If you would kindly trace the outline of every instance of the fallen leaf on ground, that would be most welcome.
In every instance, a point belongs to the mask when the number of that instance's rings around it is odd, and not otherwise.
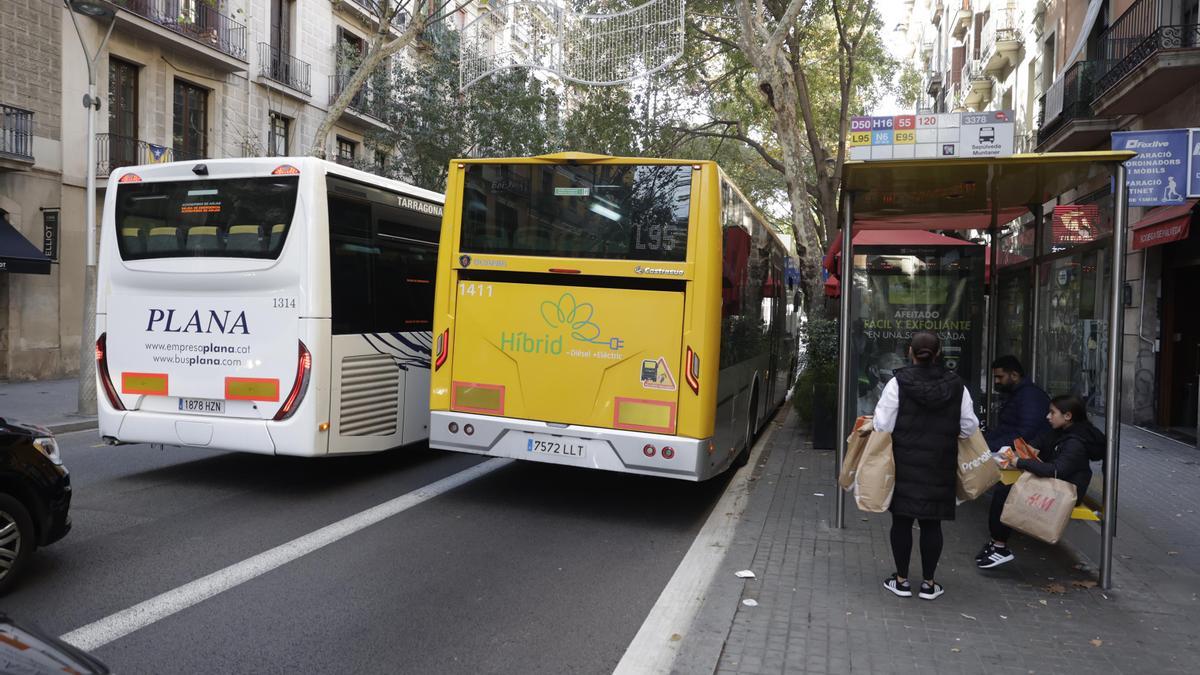
[[[1090,641],[1090,642],[1093,646],[1098,647],[1102,645],[1103,644],[1103,640],[1097,638]]]
[[[671,641],[680,641],[682,638],[681,634],[675,633],[671,635]]]
[[[826,495],[823,493],[819,493],[819,492],[817,493],[813,493],[813,496],[823,497]]]
[[[743,570],[735,572],[736,577],[744,579],[752,579],[756,576],[754,572],[750,570]]]
[[[1038,601],[1040,605],[1047,606],[1048,604],[1049,603],[1045,600],[1040,600]]]
[[[1004,615],[1000,615],[1000,618],[1006,620],[1008,619],[1008,617]]]
[[[960,653],[962,649],[955,647],[950,649],[952,650],[951,651],[955,653]]]
[[[1076,580],[1072,582],[1072,586],[1078,588],[1084,589],[1088,589],[1093,588],[1097,586],[1097,582],[1092,580]]]
[[[970,620],[975,621],[978,619],[975,617],[964,613],[960,613],[960,615],[964,618]]]
[[[758,606],[758,602],[753,599],[744,599],[742,602],[743,605],[750,607],[754,607]]]
[[[1053,583],[1045,585],[1041,589],[1049,593],[1056,594],[1062,594],[1066,593],[1066,588],[1060,583]]]

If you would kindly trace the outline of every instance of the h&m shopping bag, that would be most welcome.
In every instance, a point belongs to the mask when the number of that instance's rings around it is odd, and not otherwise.
[[[1075,505],[1077,497],[1075,485],[1055,478],[1042,478],[1024,471],[1013,486],[1005,502],[1001,516],[1001,522],[1019,531],[1051,544],[1057,543],[1065,529]]]
[[[863,450],[854,477],[853,489],[856,505],[860,510],[868,512],[885,512],[890,505],[895,487],[895,465],[892,448],[892,436],[889,432],[871,431]]]
[[[982,434],[977,430],[970,438],[958,438],[957,489],[957,496],[960,501],[967,501],[977,498],[1001,480],[1000,468],[992,458],[990,450]]]
[[[856,472],[868,439],[872,431],[872,416],[860,416],[857,420],[854,429],[848,437],[846,452],[839,475],[838,481],[841,488],[847,490],[851,488],[854,482],[854,476]]]

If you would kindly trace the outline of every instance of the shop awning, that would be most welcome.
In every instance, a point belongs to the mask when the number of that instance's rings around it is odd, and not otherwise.
[[[51,260],[37,247],[20,234],[9,221],[6,214],[0,213],[0,272],[35,274],[50,274],[51,266]]]
[[[1152,246],[1182,240],[1188,238],[1190,225],[1197,199],[1192,199],[1176,206],[1158,208],[1132,225],[1133,235],[1132,249],[1137,250]]]

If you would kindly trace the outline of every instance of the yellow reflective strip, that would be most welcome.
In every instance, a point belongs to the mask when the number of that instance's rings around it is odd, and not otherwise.
[[[279,379],[241,378],[226,377],[225,382],[225,394],[227,399],[238,400],[273,401],[279,401]]]
[[[674,417],[674,408],[672,404],[623,400],[618,399],[616,406],[616,414],[615,418],[616,426],[651,430],[668,431],[673,429]]]
[[[131,394],[156,395],[167,395],[168,389],[168,376],[164,374],[130,373],[122,373],[122,393]]]
[[[452,400],[452,409],[471,412],[494,413],[502,413],[504,408],[504,388],[499,386],[457,382],[454,385]]]

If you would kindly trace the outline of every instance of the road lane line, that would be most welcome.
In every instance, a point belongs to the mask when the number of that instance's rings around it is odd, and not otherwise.
[[[297,538],[276,547],[65,634],[60,639],[87,651],[93,650],[315,551],[368,527],[496,470],[515,461],[510,459],[494,458]]]
[[[614,671],[614,675],[670,674],[679,649],[703,603],[709,588],[721,569],[721,564],[733,540],[735,529],[749,501],[752,473],[776,428],[777,416],[768,422],[768,427],[754,447],[747,465],[737,472],[662,592]]]

